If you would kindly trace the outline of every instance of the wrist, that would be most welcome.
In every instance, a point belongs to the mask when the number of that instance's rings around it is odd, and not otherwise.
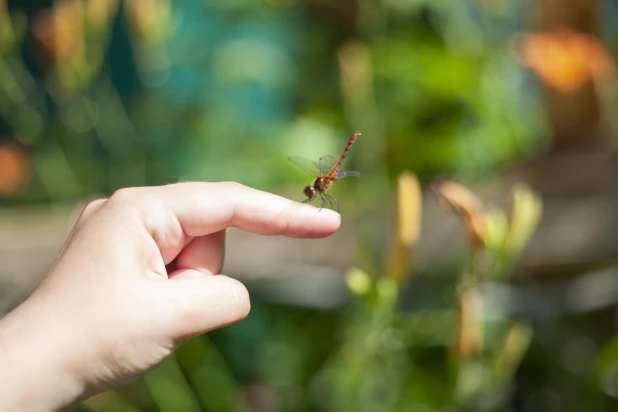
[[[65,341],[62,328],[55,328],[51,313],[27,301],[0,320],[0,410],[41,411],[58,411],[68,408],[78,400],[83,390],[77,375],[70,373],[70,354]]]

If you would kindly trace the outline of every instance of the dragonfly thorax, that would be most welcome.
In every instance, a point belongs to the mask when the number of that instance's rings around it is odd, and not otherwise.
[[[313,183],[313,187],[316,192],[320,193],[324,193],[332,184],[335,179],[328,176],[319,176],[321,177],[317,177]]]

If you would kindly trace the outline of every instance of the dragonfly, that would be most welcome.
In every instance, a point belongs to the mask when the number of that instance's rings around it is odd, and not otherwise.
[[[351,147],[361,134],[358,131],[350,136],[341,156],[337,159],[336,157],[329,155],[322,156],[317,162],[298,156],[290,156],[288,159],[314,177],[313,183],[304,188],[303,193],[307,198],[301,203],[306,203],[319,198],[323,201],[320,210],[328,203],[332,209],[335,204],[337,208],[339,212],[339,204],[337,200],[326,192],[332,185],[334,181],[346,177],[359,177],[360,173],[356,171],[341,171],[340,167],[348,153]]]

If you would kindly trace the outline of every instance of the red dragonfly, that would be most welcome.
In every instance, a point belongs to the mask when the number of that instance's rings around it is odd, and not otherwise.
[[[360,173],[356,171],[341,171],[340,167],[351,147],[361,133],[356,131],[349,139],[339,159],[330,155],[322,156],[317,162],[297,156],[290,156],[289,159],[308,173],[315,178],[312,184],[304,188],[303,193],[308,198],[302,202],[305,203],[310,202],[319,196],[322,200],[322,204],[321,208],[325,208],[327,201],[332,208],[336,203],[339,212],[339,202],[333,197],[325,193],[330,188],[334,181],[346,177],[359,177]]]

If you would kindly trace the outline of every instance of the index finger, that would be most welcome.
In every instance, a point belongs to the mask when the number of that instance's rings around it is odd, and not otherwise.
[[[262,235],[281,235],[297,238],[316,238],[328,236],[339,228],[341,220],[339,214],[329,209],[319,209],[272,194],[247,187],[237,183],[224,182],[220,183],[188,182],[164,186],[124,189],[113,195],[109,201],[132,203],[137,206],[143,221],[150,232],[166,233],[181,229],[185,236],[193,237],[202,236],[232,227]]]

